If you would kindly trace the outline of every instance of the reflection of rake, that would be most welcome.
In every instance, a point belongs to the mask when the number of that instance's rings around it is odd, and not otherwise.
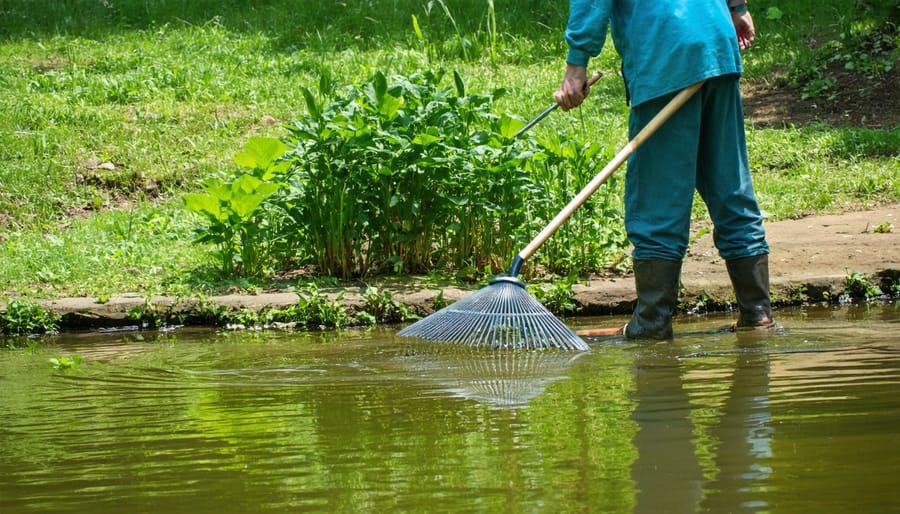
[[[468,377],[461,377],[460,388],[457,392],[467,398],[503,407],[511,407],[525,405],[544,391],[548,385],[565,377],[564,372],[568,366],[583,354],[575,354],[556,352],[497,352],[491,357],[483,357],[468,359],[463,364]]]
[[[574,354],[565,352],[531,351],[527,352],[511,351],[486,352],[482,351],[462,352],[428,352],[419,355],[429,356],[429,362],[423,362],[429,374],[440,373],[435,379],[448,386],[447,390],[465,398],[501,407],[512,407],[523,406],[544,391],[548,385],[567,376],[566,369],[585,353]]]
[[[514,259],[507,275],[492,280],[488,286],[470,296],[432,314],[398,332],[399,336],[411,336],[433,341],[456,342],[466,345],[500,349],[556,348],[583,351],[589,349],[586,343],[528,293],[523,282],[516,278],[523,264],[612,174],[649,137],[703,85],[702,81],[679,92],[584,188]]]

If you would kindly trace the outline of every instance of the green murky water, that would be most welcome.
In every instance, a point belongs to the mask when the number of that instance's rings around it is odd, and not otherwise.
[[[683,319],[674,342],[641,346],[619,340],[591,341],[591,353],[473,353],[452,345],[417,343],[395,337],[393,330],[351,331],[328,334],[217,334],[185,329],[163,334],[69,334],[46,342],[37,350],[0,351],[0,513],[37,512],[531,512],[814,512],[900,512],[900,305],[872,305],[867,307],[779,312],[785,333],[767,337],[716,332],[728,318]],[[52,368],[49,357],[76,354],[84,360],[67,372]],[[621,320],[576,319],[580,326]]]

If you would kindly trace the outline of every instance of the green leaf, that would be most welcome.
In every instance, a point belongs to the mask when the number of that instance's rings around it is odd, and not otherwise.
[[[208,216],[219,221],[223,221],[227,218],[226,214],[222,212],[221,205],[218,199],[207,193],[188,193],[183,196],[183,200],[186,208],[190,211]]]
[[[321,112],[318,107],[312,94],[308,89],[304,87],[300,87],[301,92],[304,97],[307,104],[308,113],[312,117],[317,119],[321,117]]]
[[[381,105],[379,107],[379,113],[389,120],[394,119],[403,103],[403,99],[388,94],[383,97]]]
[[[369,102],[369,109],[374,108],[374,111],[390,120],[395,118],[400,108],[403,104],[403,99],[400,97],[396,97],[389,93],[388,88],[387,80],[383,72],[377,71],[371,81],[364,86],[365,97]]]
[[[418,133],[412,141],[413,144],[423,146],[427,146],[441,140],[441,138],[437,136],[427,133]]]
[[[229,202],[233,195],[231,184],[222,181],[217,179],[210,182],[204,186],[204,190],[214,198],[222,202]]]
[[[333,78],[333,74],[330,68],[320,67],[320,77],[318,85],[318,93],[323,96],[328,96],[332,94],[335,86],[335,82]]]
[[[387,91],[387,81],[385,75],[380,71],[378,71],[373,78],[372,84],[374,89],[374,103],[376,108],[380,111]]]
[[[239,196],[245,194],[253,194],[263,181],[258,178],[248,174],[243,174],[233,182],[232,181],[231,189],[234,196]]]
[[[513,138],[520,129],[525,126],[526,122],[520,118],[508,115],[509,114],[503,114],[499,122],[499,131],[502,136],[506,138]]]
[[[262,195],[253,194],[249,194],[234,198],[231,206],[234,211],[240,218],[243,221],[249,220],[256,212],[265,199]]]
[[[458,96],[462,98],[465,94],[465,88],[461,77],[458,71],[454,70],[453,74],[454,76],[454,80]]]
[[[243,151],[235,155],[233,159],[236,164],[246,168],[253,169],[268,170],[272,168],[276,160],[282,157],[290,148],[276,138],[252,137],[245,145]]]
[[[586,159],[590,159],[594,157],[600,153],[602,149],[601,145],[595,142],[589,142],[585,144],[582,150],[583,156]]]
[[[422,32],[418,22],[417,18],[413,13],[412,18],[413,29],[416,36],[419,41],[424,41],[424,36]]]
[[[244,221],[249,220],[256,212],[264,201],[281,187],[277,184],[269,182],[265,182],[251,175],[246,174],[235,180],[232,186],[233,196],[229,205],[234,212]]]

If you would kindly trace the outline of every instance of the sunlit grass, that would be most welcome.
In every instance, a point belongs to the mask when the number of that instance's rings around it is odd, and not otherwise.
[[[184,276],[192,270],[200,268],[210,261],[209,256],[192,246],[194,217],[176,205],[152,205],[144,203],[126,209],[106,211],[88,217],[69,220],[65,230],[43,233],[32,231],[9,233],[0,248],[0,279],[5,295],[22,295],[38,297],[50,297],[63,295],[100,297],[126,292],[145,294],[167,291],[179,291],[184,283],[172,277]]]
[[[486,92],[502,86],[510,92],[496,104],[496,110],[530,119],[549,105],[563,72],[565,4],[471,0],[446,3],[457,26],[437,4],[409,1],[324,2],[273,0],[239,8],[223,2],[131,1],[113,2],[21,1],[11,8],[0,7],[0,221],[0,291],[39,295],[78,294],[173,287],[183,282],[177,276],[208,260],[205,249],[191,244],[192,221],[180,209],[180,194],[197,188],[201,179],[216,171],[235,167],[230,159],[252,135],[284,136],[284,125],[305,112],[302,86],[324,100],[333,89],[368,80],[374,73],[407,74],[423,69],[458,70],[470,92]],[[756,186],[763,209],[778,219],[900,200],[898,133],[816,127],[749,129],[748,140]],[[748,78],[767,80],[809,52],[809,40],[837,34],[841,13],[853,11],[852,0],[839,0],[826,9],[813,1],[783,2],[760,0],[752,4],[760,39],[745,57]],[[610,155],[626,143],[627,111],[617,57],[610,43],[590,67],[604,75],[581,110],[554,113],[532,130],[539,137],[560,136],[599,142]],[[165,220],[166,234],[139,222],[133,220]],[[125,219],[138,228],[123,240]],[[421,39],[413,31],[412,16],[420,22]],[[782,17],[768,16],[770,8],[779,8]]]

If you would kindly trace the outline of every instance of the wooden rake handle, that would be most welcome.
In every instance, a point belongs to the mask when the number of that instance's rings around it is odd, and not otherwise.
[[[561,226],[628,158],[643,143],[679,109],[695,92],[701,88],[705,81],[701,81],[682,90],[675,96],[642,128],[640,132],[623,147],[618,153],[555,217],[518,255],[508,275],[515,277],[518,273],[518,269],[524,261],[533,255],[541,245],[555,233]]]

